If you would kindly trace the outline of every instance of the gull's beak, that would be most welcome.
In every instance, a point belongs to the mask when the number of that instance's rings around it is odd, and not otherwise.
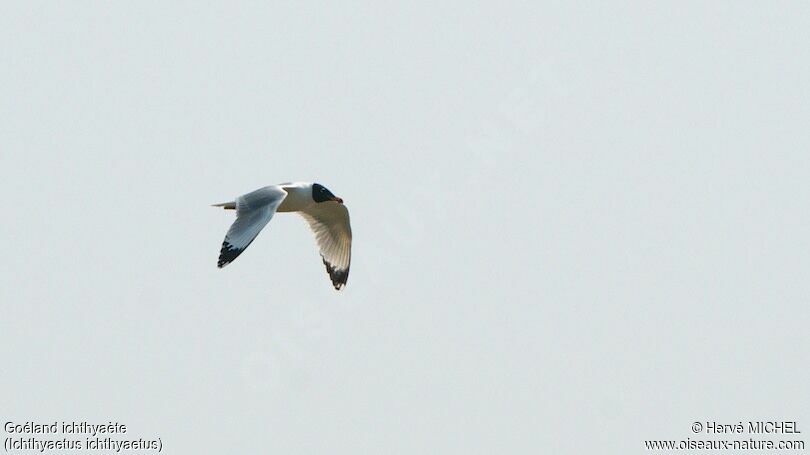
[[[343,204],[343,199],[338,197],[335,197],[331,199],[339,204]]]

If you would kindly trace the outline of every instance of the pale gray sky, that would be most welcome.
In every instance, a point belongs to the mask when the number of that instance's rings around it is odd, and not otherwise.
[[[80,420],[125,422],[134,436],[161,436],[166,453],[557,453],[645,454],[643,440],[699,438],[688,430],[693,421],[795,420],[810,431],[810,404],[806,378],[810,315],[810,215],[810,9],[805,2],[717,2],[338,2],[4,2],[0,8],[0,184],[4,200],[4,260],[0,265],[0,419],[18,421]],[[207,206],[265,185],[293,180],[317,180],[345,199],[352,216],[355,249],[346,291],[333,291],[305,222],[281,213],[233,265],[217,270],[218,249],[233,215]]]

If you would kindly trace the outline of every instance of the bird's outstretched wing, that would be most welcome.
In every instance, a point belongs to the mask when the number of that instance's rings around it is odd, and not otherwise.
[[[223,242],[217,264],[219,268],[226,266],[237,258],[251,243],[262,229],[272,218],[278,207],[287,195],[286,191],[277,186],[268,186],[238,197],[234,202],[237,218],[228,231]]]
[[[314,233],[320,250],[321,257],[335,289],[339,290],[344,287],[347,281],[350,267],[352,235],[348,210],[345,205],[335,202],[323,202],[315,204],[300,212],[307,222]]]

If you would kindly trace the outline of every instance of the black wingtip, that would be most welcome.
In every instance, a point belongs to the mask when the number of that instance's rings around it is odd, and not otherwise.
[[[341,290],[346,284],[348,278],[349,272],[349,268],[343,269],[338,269],[333,266],[322,257],[322,261],[324,264],[332,282],[333,286],[336,290]]]
[[[244,250],[244,248],[242,249],[234,248],[228,241],[223,242],[219,257],[217,264],[217,268],[222,268],[229,264],[237,258]]]

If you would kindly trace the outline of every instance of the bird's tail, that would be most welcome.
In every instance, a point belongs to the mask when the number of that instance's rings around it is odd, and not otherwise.
[[[212,204],[213,207],[222,207],[227,210],[235,210],[236,208],[236,203],[232,201],[233,202],[228,202],[216,204]]]

